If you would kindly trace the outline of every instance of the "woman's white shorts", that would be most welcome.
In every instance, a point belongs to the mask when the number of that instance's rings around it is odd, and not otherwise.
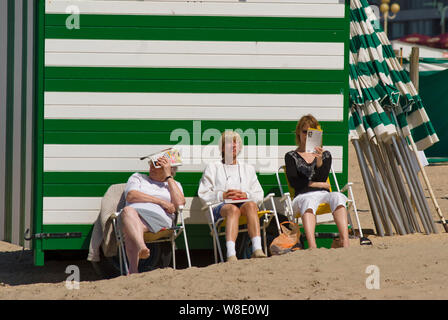
[[[294,213],[300,212],[302,214],[310,208],[315,215],[318,207],[321,203],[328,203],[330,206],[332,212],[334,212],[338,206],[342,205],[346,208],[347,197],[343,194],[339,192],[313,191],[302,194],[295,197],[292,202],[292,206]]]

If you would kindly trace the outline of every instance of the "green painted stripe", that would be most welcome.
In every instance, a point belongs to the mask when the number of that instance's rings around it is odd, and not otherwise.
[[[82,237],[78,239],[74,238],[70,239],[47,239],[43,240],[43,250],[88,250],[93,227],[93,225],[43,225],[43,232],[55,233],[78,232],[82,232]],[[213,244],[209,228],[207,224],[187,224],[186,226],[189,249],[213,249]],[[316,225],[316,232],[338,232],[335,224],[325,225],[326,224]],[[333,240],[323,239],[316,239],[318,248],[323,247],[330,248]],[[178,249],[185,249],[184,239],[182,235],[176,239],[176,245]],[[223,241],[225,237],[221,236],[220,240]],[[300,232],[304,232],[303,227]],[[271,221],[271,223],[275,223],[275,221]],[[307,243],[304,244],[307,248]],[[224,243],[221,244],[223,247]]]
[[[42,233],[57,233],[78,232],[82,232],[81,238],[52,239],[46,239],[42,240],[42,249],[45,250],[88,250],[93,229],[93,225],[42,225]]]
[[[44,172],[44,178],[45,182],[44,187],[44,197],[102,197],[112,184],[125,183],[132,174],[128,172],[111,173],[107,172]],[[185,197],[197,197],[199,183],[202,176],[202,172],[179,172],[176,176],[176,180],[182,184]],[[281,196],[275,174],[256,174],[263,188],[265,194],[274,193],[278,196]],[[339,183],[342,187],[346,182],[346,175],[343,173],[337,173],[336,175]],[[287,192],[287,184],[283,173],[281,179],[283,190]]]
[[[75,185],[80,184],[106,184],[108,185],[122,183],[126,183],[129,178],[134,172],[44,172],[44,182],[46,185],[59,184]],[[177,172],[175,179],[185,185],[197,185],[202,176],[202,172]],[[261,184],[278,185],[274,175],[256,174]],[[147,172],[140,172],[143,174],[147,174]]]
[[[187,141],[183,141],[181,137],[177,140],[170,140],[170,136],[169,132],[58,132],[52,131],[54,132],[45,132],[44,137],[44,144],[107,144],[150,145],[169,144],[173,145],[178,143],[187,144]],[[339,145],[347,136],[347,131],[341,134],[324,135],[323,143],[326,145]],[[286,134],[278,133],[278,145],[295,145],[295,138],[294,134]],[[270,144],[268,133],[265,146]],[[194,141],[193,135],[191,135],[191,139],[188,145]],[[259,145],[264,141],[258,141]],[[204,146],[208,144],[208,142],[204,142]],[[349,130],[346,127],[345,131]]]
[[[45,67],[45,78],[49,80],[62,79],[92,79],[99,80],[103,79],[114,80],[214,80],[265,81],[321,81],[325,78],[325,82],[345,82],[344,70],[289,70],[267,69],[232,69],[192,68],[147,68],[99,67]]]
[[[272,129],[277,129],[279,133],[291,134],[293,138],[298,119],[291,121],[232,121],[204,120],[200,121],[182,120],[99,120],[68,120],[46,119],[44,122],[45,132],[47,133],[55,131],[60,132],[109,132],[113,133],[126,132],[130,133],[135,132],[139,133],[148,132],[170,132],[180,128],[188,131],[192,135],[195,128],[202,132],[209,129],[216,129],[221,132],[227,129],[240,129],[244,131],[252,129],[261,135],[263,128],[268,135]],[[319,123],[326,134],[342,133],[346,133],[347,127],[346,122],[337,122],[323,121]]]
[[[168,80],[115,80],[67,79],[61,80],[58,79],[54,80],[45,80],[45,87],[46,91],[66,92],[167,92],[190,93],[259,93],[310,94],[338,94],[344,91],[344,83],[325,81],[234,81]]]
[[[75,185],[80,184],[84,185],[87,184],[104,184],[109,185],[122,183],[126,183],[129,178],[134,172],[44,172],[44,181],[46,185],[59,184]],[[198,184],[202,176],[202,172],[177,172],[175,179],[183,184],[188,185]],[[274,175],[270,174],[263,174],[257,173],[257,177],[262,185],[277,185],[277,181]],[[285,175],[281,174],[281,178],[282,184],[286,185]],[[143,174],[147,174],[147,172],[140,172]],[[340,176],[340,173],[336,174]]]
[[[72,185],[62,184],[52,184],[48,185],[44,184],[44,197],[102,197],[110,186],[110,184],[76,184]],[[192,185],[188,185],[184,184],[182,185],[185,197],[196,197],[199,185],[199,183]],[[270,185],[266,185],[266,184],[262,186],[265,193],[266,194],[274,192],[279,196],[279,192],[278,190],[277,183]]]
[[[210,230],[208,224],[187,224],[186,227],[188,243],[189,249],[213,249],[213,243],[212,238],[210,235]],[[176,239],[176,245],[178,249],[185,249],[185,243],[182,235]]]
[[[77,232],[81,232],[82,234],[81,238],[55,239],[48,239],[42,240],[42,250],[89,250],[90,239],[93,231],[93,225],[76,225],[64,224],[62,225],[43,225],[42,233],[58,233]],[[212,239],[209,234],[210,233],[208,225],[204,224],[200,225],[195,225],[189,224],[186,226],[189,249],[212,249],[213,247]],[[181,235],[176,241],[176,246],[180,249],[184,249],[185,247],[183,235]]]
[[[82,27],[76,30],[67,29],[65,26],[49,26],[45,27],[45,35],[47,39],[92,39],[115,40],[177,40],[200,41],[239,41],[294,42],[344,42],[344,32],[340,30],[302,30],[280,29],[236,29],[214,28],[195,29],[191,28],[159,28],[125,27]]]
[[[345,20],[340,18],[294,18],[286,17],[282,18],[278,17],[241,17],[199,16],[171,16],[149,15],[114,15],[92,14],[80,14],[81,27],[129,27],[152,28],[199,28],[203,29],[208,28],[233,29],[282,29],[325,30],[343,30],[345,25]],[[68,14],[46,14],[46,26],[62,27],[66,25]]]

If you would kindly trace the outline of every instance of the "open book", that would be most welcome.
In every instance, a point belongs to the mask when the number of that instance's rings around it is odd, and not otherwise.
[[[157,153],[146,156],[147,157],[139,158],[142,160],[148,158],[151,160],[156,168],[160,168],[160,167],[157,163],[157,159],[158,159],[163,156],[169,159],[171,166],[173,167],[177,166],[182,165],[182,161],[179,150],[178,150],[174,148],[169,148]]]
[[[239,199],[224,199],[224,203],[241,203],[251,201],[253,200],[246,198],[241,198]]]
[[[315,151],[315,147],[322,147],[322,137],[323,131],[319,129],[315,129],[309,128],[307,132],[307,137],[305,149],[305,152],[310,153],[316,152]]]

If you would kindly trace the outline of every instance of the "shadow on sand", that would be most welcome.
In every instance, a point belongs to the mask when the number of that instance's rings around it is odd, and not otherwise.
[[[45,266],[34,266],[33,254],[32,250],[14,251],[0,252],[0,285],[8,285],[12,286],[33,284],[38,283],[57,283],[64,282],[71,273],[66,273],[66,268],[71,265],[75,265],[80,269],[80,281],[92,281],[103,280],[104,278],[96,272],[91,263],[87,259],[88,251],[45,251]],[[191,250],[190,255],[193,267],[204,267],[214,263],[213,250]],[[187,267],[187,262],[186,255],[184,250],[177,250],[177,269],[183,269]]]

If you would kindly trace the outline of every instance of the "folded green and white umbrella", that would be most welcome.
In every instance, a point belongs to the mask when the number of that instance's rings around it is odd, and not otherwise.
[[[405,136],[412,136],[419,150],[423,150],[431,146],[439,140],[424,108],[423,103],[409,77],[396,58],[390,42],[381,28],[380,24],[366,0],[351,0],[350,5],[350,110],[349,122],[350,139],[357,139],[365,133],[370,140],[374,135],[379,139],[386,141],[397,132],[393,119],[389,118],[386,111],[393,110],[397,116],[399,126]]]

